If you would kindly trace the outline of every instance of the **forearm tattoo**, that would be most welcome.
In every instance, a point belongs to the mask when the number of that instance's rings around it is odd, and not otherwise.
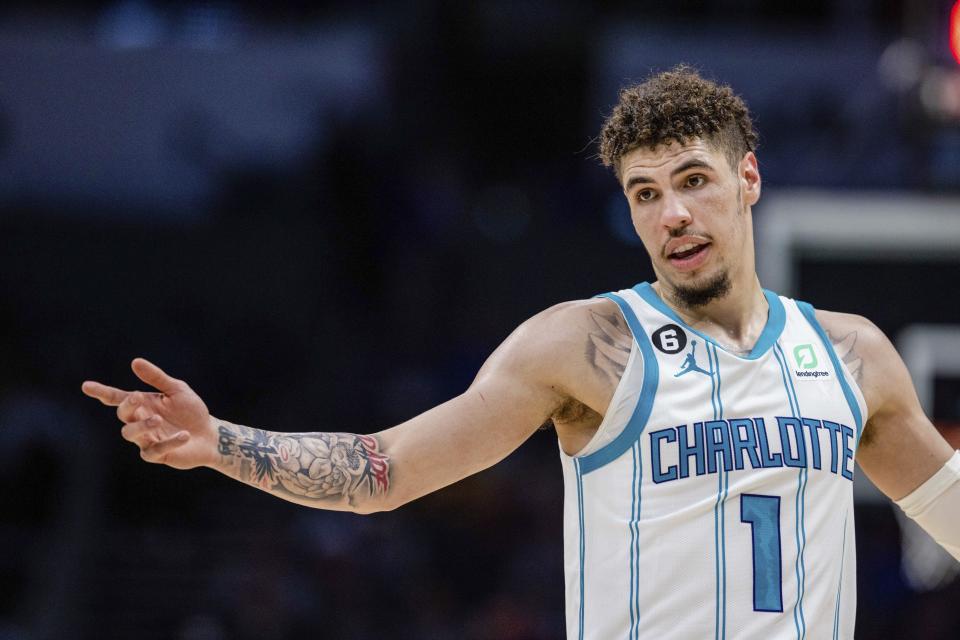
[[[373,496],[386,493],[389,487],[389,458],[380,451],[380,443],[375,436],[340,433],[286,433],[270,432],[232,424],[220,424],[218,450],[228,464],[239,464],[238,479],[269,491],[286,494],[293,497],[324,501],[345,499],[352,504],[359,495]]]
[[[863,365],[862,360],[856,351],[857,331],[852,331],[841,338],[835,336],[830,331],[826,331],[828,337],[833,344],[837,356],[843,361],[851,375],[858,384],[862,381],[863,369]]]
[[[585,353],[587,360],[595,370],[616,384],[622,377],[632,349],[633,338],[623,318],[617,312],[601,313],[591,310],[591,318],[595,327],[589,332]]]

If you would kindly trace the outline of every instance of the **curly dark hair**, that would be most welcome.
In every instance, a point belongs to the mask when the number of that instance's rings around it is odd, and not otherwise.
[[[683,145],[695,138],[703,138],[723,151],[731,167],[735,168],[746,153],[756,149],[758,138],[745,103],[729,86],[717,84],[700,76],[697,71],[687,65],[681,65],[651,77],[644,82],[621,90],[618,104],[603,125],[600,136],[600,158],[605,166],[612,166],[619,179],[620,173],[620,162],[625,154],[641,146],[652,148],[675,141]]]

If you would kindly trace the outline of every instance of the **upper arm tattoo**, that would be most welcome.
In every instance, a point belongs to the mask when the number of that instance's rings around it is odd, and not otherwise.
[[[380,443],[375,436],[340,433],[285,433],[271,432],[233,424],[220,424],[219,429],[219,453],[239,465],[239,479],[267,490],[319,501],[345,499],[353,505],[356,494],[364,493],[368,496],[386,493],[389,487],[389,458],[380,451]]]
[[[837,356],[843,361],[850,373],[858,384],[862,383],[863,369],[863,362],[856,348],[858,336],[857,331],[852,331],[842,337],[836,337],[828,329],[826,333],[831,342],[834,346]]]
[[[593,368],[616,384],[622,377],[632,349],[633,337],[623,318],[616,312],[602,313],[590,310],[591,316],[594,326],[589,332],[586,346],[585,355],[588,362]]]

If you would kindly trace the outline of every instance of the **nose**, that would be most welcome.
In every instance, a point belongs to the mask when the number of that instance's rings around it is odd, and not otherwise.
[[[671,192],[667,192],[662,195],[661,223],[670,231],[682,229],[692,223],[692,216],[680,198]]]

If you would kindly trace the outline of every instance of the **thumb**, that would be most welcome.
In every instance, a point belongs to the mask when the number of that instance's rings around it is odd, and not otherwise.
[[[141,449],[141,458],[147,462],[158,463],[163,463],[167,454],[186,443],[190,438],[189,433],[185,431],[180,431],[169,438],[145,448]]]
[[[131,364],[132,370],[139,379],[168,395],[174,393],[182,388],[183,383],[167,374],[156,365],[143,358],[135,358]]]

